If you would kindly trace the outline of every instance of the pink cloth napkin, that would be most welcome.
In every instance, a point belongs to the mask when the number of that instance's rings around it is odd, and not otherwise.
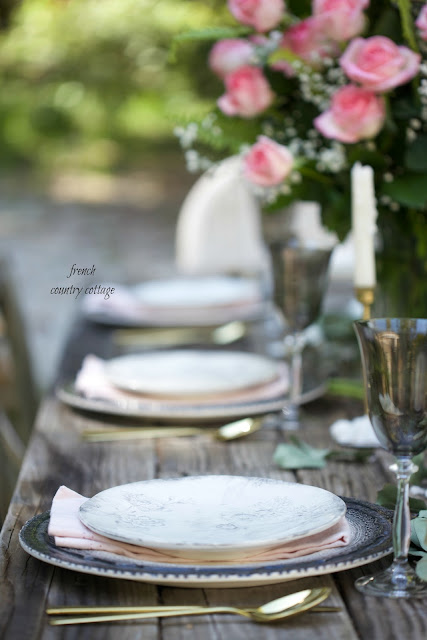
[[[81,368],[76,377],[75,384],[76,390],[89,398],[131,402],[132,400],[137,401],[139,406],[145,402],[150,405],[167,403],[179,406],[208,406],[219,402],[224,405],[248,402],[255,402],[279,397],[287,392],[289,383],[288,369],[285,364],[279,368],[279,376],[269,383],[232,393],[214,395],[204,398],[180,399],[175,397],[171,399],[154,397],[147,394],[139,394],[127,392],[116,388],[109,380],[105,371],[105,361],[93,355],[87,355],[84,360]]]
[[[55,495],[52,504],[48,534],[54,537],[56,546],[87,550],[97,550],[116,554],[141,561],[162,562],[189,565],[202,563],[181,558],[177,558],[159,551],[110,539],[93,532],[83,525],[79,518],[79,507],[88,499],[64,486],[61,486]],[[347,545],[350,539],[350,528],[346,518],[342,517],[338,523],[326,531],[284,544],[280,546],[249,557],[243,560],[239,559],[237,563],[250,562],[271,561],[298,557],[311,554],[320,551]],[[202,561],[207,564],[229,564],[225,561],[220,562]]]

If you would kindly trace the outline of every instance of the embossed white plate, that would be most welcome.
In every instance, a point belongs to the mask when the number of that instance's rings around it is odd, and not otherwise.
[[[80,518],[85,525],[95,532],[113,539],[151,548],[167,551],[176,556],[192,559],[237,560],[287,542],[325,530],[334,524],[345,514],[346,506],[342,499],[327,491],[316,487],[263,478],[232,476],[194,476],[183,478],[145,481],[118,486],[101,492],[83,504],[80,509]]]
[[[106,363],[105,372],[110,382],[121,389],[141,393],[168,396],[187,396],[208,395],[231,392],[267,383],[278,377],[279,369],[277,362],[260,355],[246,352],[194,350],[169,350],[149,353],[131,354],[112,359]]]

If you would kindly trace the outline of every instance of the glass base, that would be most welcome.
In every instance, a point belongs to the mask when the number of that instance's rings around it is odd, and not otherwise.
[[[358,579],[355,583],[356,588],[365,595],[394,598],[402,598],[427,597],[427,582],[420,579],[406,561],[402,563],[395,561],[388,569],[374,576],[366,576]]]
[[[283,431],[297,431],[300,427],[300,411],[298,405],[290,405],[283,409],[281,413],[281,417],[280,426]]]

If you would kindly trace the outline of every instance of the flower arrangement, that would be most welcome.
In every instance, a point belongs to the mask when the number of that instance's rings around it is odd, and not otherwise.
[[[396,240],[407,245],[408,255],[417,256],[418,268],[424,271],[427,259],[426,213],[427,203],[427,4],[403,0],[311,0],[228,0],[228,10],[238,24],[197,35],[204,38],[216,37],[207,60],[211,71],[225,86],[215,108],[199,120],[183,123],[177,130],[190,170],[206,169],[219,158],[237,153],[241,155],[243,174],[269,210],[282,208],[297,200],[315,200],[321,204],[324,223],[343,239],[350,227],[350,169],[356,161],[371,165],[375,172],[375,184],[379,213],[378,224],[385,244]]]

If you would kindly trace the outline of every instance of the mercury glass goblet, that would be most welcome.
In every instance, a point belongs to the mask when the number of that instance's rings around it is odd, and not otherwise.
[[[394,454],[397,463],[392,468],[396,472],[398,491],[393,526],[394,561],[387,570],[374,576],[361,578],[356,581],[356,588],[369,595],[403,598],[427,595],[427,584],[418,577],[407,561],[410,538],[410,515],[408,503],[408,487],[410,475],[417,469],[410,458],[427,448],[427,319],[384,318],[354,323],[361,353],[369,414],[375,432],[382,446]]]
[[[283,410],[283,420],[282,425],[284,429],[293,430],[299,428],[299,403],[302,391],[302,355],[306,340],[303,331],[318,318],[328,280],[327,276],[330,257],[333,249],[324,249],[305,247],[295,241],[291,240],[287,242],[279,242],[270,245],[274,278],[274,296],[275,302],[284,315],[288,333],[285,338],[285,342],[290,351],[290,387],[288,404]]]

